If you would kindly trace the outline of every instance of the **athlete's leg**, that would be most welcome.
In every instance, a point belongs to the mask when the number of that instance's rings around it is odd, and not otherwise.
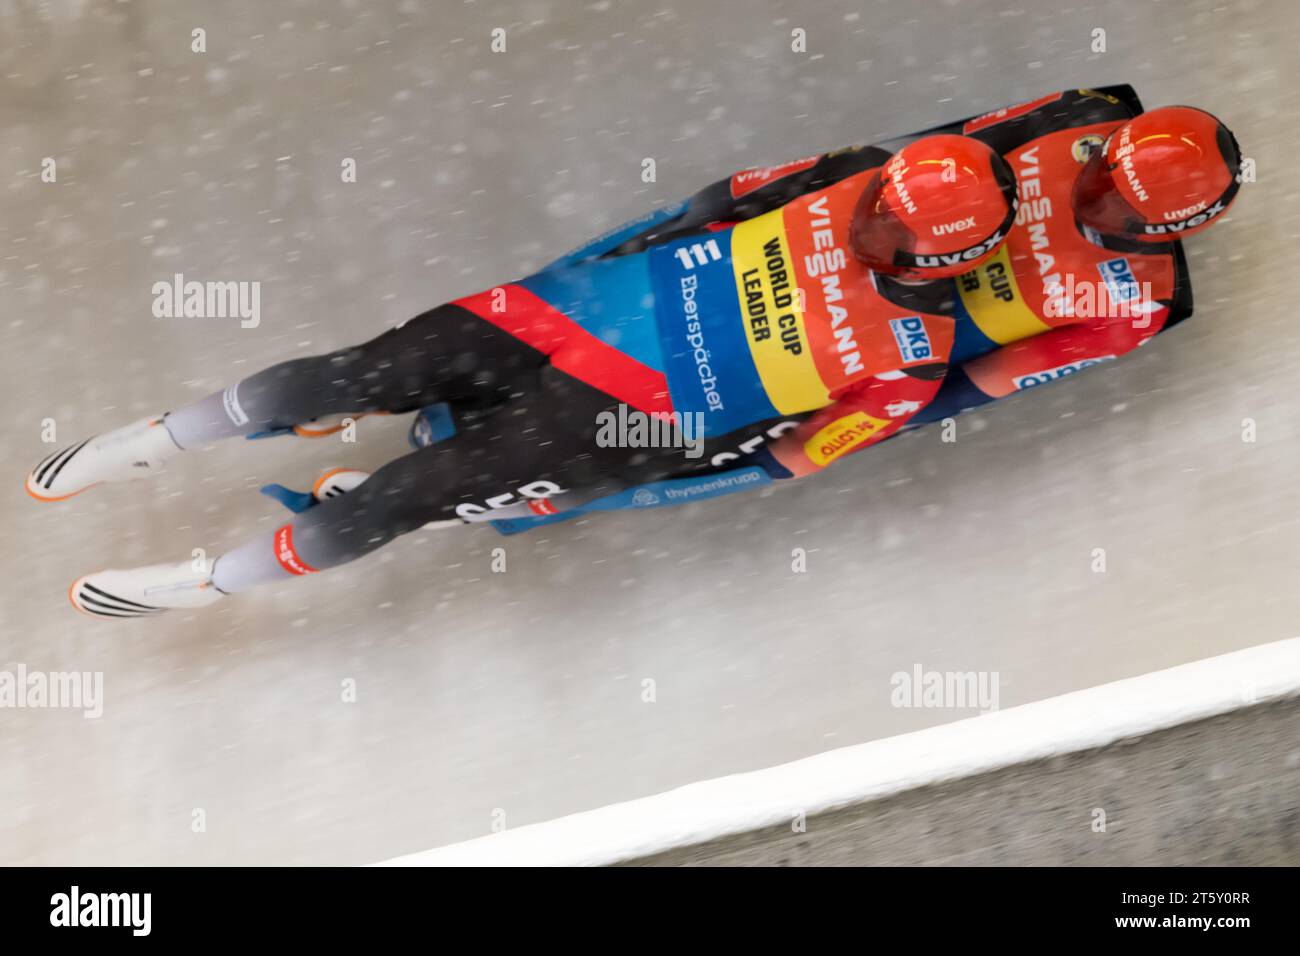
[[[467,502],[485,507],[511,496],[527,498],[576,489],[593,497],[620,490],[628,484],[622,470],[634,451],[597,444],[600,412],[616,408],[618,402],[596,389],[545,364],[532,376],[521,380],[513,402],[464,426],[449,439],[394,460],[345,495],[326,499],[278,529],[218,557],[214,566],[191,567],[190,562],[97,572],[74,581],[70,596],[75,608],[99,617],[146,617],[170,608],[197,607],[256,584],[334,567],[365,555],[400,535],[437,519],[455,518],[457,506]]]
[[[391,461],[346,495],[325,500],[271,533],[253,540],[217,558],[212,581],[221,592],[237,592],[263,582],[331,568],[349,562],[428,522],[456,518],[458,504],[482,505],[494,498],[541,498],[573,488],[593,497],[614,493],[627,485],[619,470],[629,451],[597,446],[597,413],[616,406],[611,398],[548,367],[541,377],[541,389],[438,444]]]
[[[225,438],[290,426],[333,415],[379,411],[404,412],[442,401],[487,406],[506,400],[519,377],[545,361],[541,353],[457,305],[447,304],[424,313],[366,343],[323,355],[291,360],[275,365],[166,415],[163,423],[180,448],[190,448]]]
[[[612,494],[638,483],[668,476],[682,468],[682,448],[628,448],[597,441],[606,430],[605,412],[616,412],[619,403],[607,394],[547,364],[519,382],[512,402],[462,427],[454,437],[392,461],[345,495],[326,499],[276,530],[221,555],[212,567],[191,568],[189,563],[94,573],[76,581],[70,593],[75,607],[101,617],[145,617],[173,607],[196,607],[266,582],[330,568],[352,561],[429,522],[458,517],[458,505],[472,504],[478,513],[492,514],[495,506],[556,495],[561,508],[568,494],[587,500]]]
[[[447,303],[363,344],[325,355],[283,362],[165,416],[154,416],[60,449],[39,462],[27,478],[27,492],[39,500],[54,501],[74,495],[97,483],[124,481],[151,475],[178,453],[219,439],[301,424],[330,416],[378,411],[401,412],[444,401],[459,409],[490,408],[508,399],[517,389],[520,380],[534,375],[545,359],[544,354],[458,305]]]

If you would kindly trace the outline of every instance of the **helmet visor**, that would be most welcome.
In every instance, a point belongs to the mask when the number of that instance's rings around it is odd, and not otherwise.
[[[874,270],[889,273],[899,273],[901,264],[895,261],[895,252],[914,249],[915,237],[885,199],[882,170],[876,170],[855,207],[851,228],[851,246],[858,259]]]

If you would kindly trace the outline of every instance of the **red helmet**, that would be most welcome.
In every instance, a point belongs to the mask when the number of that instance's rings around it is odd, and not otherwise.
[[[948,278],[967,272],[992,255],[1004,240],[1014,220],[1017,206],[1015,176],[1008,164],[989,145],[962,135],[931,135],[912,142],[893,155],[871,178],[855,209],[850,230],[850,246],[859,260],[875,271],[910,279]]]
[[[1164,107],[1139,115],[1115,129],[1089,159],[1074,186],[1072,202],[1079,223],[1100,233],[1145,242],[1164,242],[1208,228],[1234,199],[1240,185],[1241,154],[1232,133],[1212,114],[1189,107]]]

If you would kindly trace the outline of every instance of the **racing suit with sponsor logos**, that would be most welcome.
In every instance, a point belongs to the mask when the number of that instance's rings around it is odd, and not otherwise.
[[[277,533],[277,549],[292,541],[286,570],[296,574],[344,563],[432,520],[489,520],[508,533],[595,509],[668,505],[808,474],[922,421],[1005,395],[1127,351],[1191,310],[1177,245],[1120,254],[1088,243],[1070,217],[1069,192],[1086,145],[1141,108],[1130,88],[1073,91],[926,133],[962,131],[986,140],[1010,159],[1020,179],[1021,213],[1002,253],[961,279],[910,286],[868,273],[846,249],[850,215],[872,171],[911,137],[740,173],[593,241],[530,277],[437,307],[362,346],[275,366],[233,385],[242,423],[222,422],[223,434],[246,434],[339,413],[446,408],[455,434],[385,465],[354,491],[309,509]],[[673,422],[679,434],[697,439],[691,456],[680,443],[651,447],[603,432],[614,414]],[[1140,320],[1096,317],[1098,292],[1130,304]]]
[[[1192,314],[1191,287],[1180,243],[1140,244],[1093,234],[1076,222],[1069,202],[1074,181],[1091,148],[1097,148],[1115,126],[1142,109],[1130,87],[1114,87],[1096,91],[1070,91],[1023,105],[1009,117],[993,116],[964,123],[965,133],[985,140],[1004,154],[1017,176],[1020,202],[1016,223],[1002,249],[982,266],[956,279],[957,333],[952,365],[938,397],[914,422],[932,421],[1020,390],[1044,384],[1128,352]]]
[[[756,184],[739,175],[733,197],[696,226],[694,201],[656,215],[523,279],[444,304],[362,345],[268,368],[167,419],[182,446],[237,434],[253,435],[332,415],[444,408],[454,433],[383,466],[353,491],[310,507],[274,533],[274,551],[285,574],[301,574],[351,561],[405,532],[437,520],[539,519],[628,502],[635,507],[695,500],[813,471],[895,433],[933,398],[940,386],[956,331],[953,317],[920,309],[904,295],[884,294],[846,249],[848,220],[866,181],[887,154],[866,147],[815,161],[794,193],[778,174]],[[217,561],[223,589],[240,587],[230,568],[259,566],[241,551]],[[647,445],[631,433],[665,420],[670,441]]]
[[[909,427],[946,418],[1016,391],[1051,382],[1129,351],[1190,315],[1193,301],[1181,244],[1141,245],[1085,233],[1073,217],[1070,197],[1076,175],[1089,154],[1113,128],[1143,109],[1130,86],[1056,92],[1029,102],[870,147],[848,149],[779,166],[743,172],[710,187],[668,216],[633,226],[634,233],[599,242],[566,261],[592,254],[616,255],[682,239],[738,214],[763,214],[763,202],[787,203],[784,220],[797,222],[801,203],[808,196],[820,196],[826,182],[863,163],[876,164],[914,138],[935,133],[962,133],[983,140],[1006,157],[1017,174],[1020,203],[1016,223],[1002,249],[983,265],[957,279],[911,286],[879,276],[862,277],[861,286],[935,328],[934,315],[952,319],[953,338],[943,376],[935,397],[915,380],[920,370],[912,369],[907,396],[891,394],[888,374],[877,374],[868,385],[810,414],[783,416],[752,429],[738,444],[676,474],[715,472],[778,478],[802,475]],[[609,508],[668,504],[657,491],[649,496],[618,495],[609,500]],[[565,514],[496,522],[507,534],[570,516]],[[801,278],[805,297],[816,294],[818,277],[809,268]],[[868,402],[875,388],[881,390],[873,411],[852,402]],[[914,400],[924,404],[914,411],[900,407]],[[851,174],[838,182],[855,186],[859,180]]]

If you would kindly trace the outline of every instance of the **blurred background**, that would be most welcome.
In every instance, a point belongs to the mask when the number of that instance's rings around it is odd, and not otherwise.
[[[0,708],[0,864],[363,863],[487,833],[970,716],[976,711],[892,708],[890,674],[913,669],[998,671],[1002,708],[1295,634],[1300,508],[1294,295],[1300,210],[1295,62],[1300,20],[1289,2],[1080,3],[1063,7],[997,2],[465,2],[201,3],[196,0],[0,0],[0,69],[7,185],[0,225],[0,345],[9,479],[0,492],[0,667],[104,672],[104,714]],[[158,482],[106,487],[55,506],[35,506],[20,488],[52,417],[64,442],[185,403],[278,360],[358,342],[435,304],[529,273],[588,237],[737,170],[896,135],[1074,86],[1133,83],[1147,106],[1194,103],[1224,118],[1259,171],[1223,224],[1188,243],[1197,315],[1129,358],[962,417],[954,444],[923,428],[796,486],[645,515],[607,515],[503,539],[487,527],[416,533],[342,570],[239,596],[205,612],[117,626],[74,615],[64,591],[78,574],[218,552],[280,522],[284,513],[255,490],[271,480],[302,488],[325,465],[375,466],[403,447],[405,421],[362,422],[359,442],[230,442],[178,460]],[[154,319],[151,286],[174,275],[262,283],[262,321]],[[494,547],[507,548],[508,573],[490,573]],[[808,551],[807,574],[791,573],[792,548]],[[657,182],[641,182],[642,159],[656,159]],[[346,157],[357,160],[357,182],[339,181]],[[1093,549],[1106,548],[1108,571],[1092,572]],[[57,161],[57,182],[41,180],[43,158]],[[490,51],[493,29],[506,30],[506,52]],[[793,29],[806,30],[807,52],[791,51]],[[1107,52],[1091,52],[1094,29],[1106,30]],[[1244,418],[1257,422],[1257,442],[1242,442]],[[191,51],[194,29],[206,31],[206,53]]]

